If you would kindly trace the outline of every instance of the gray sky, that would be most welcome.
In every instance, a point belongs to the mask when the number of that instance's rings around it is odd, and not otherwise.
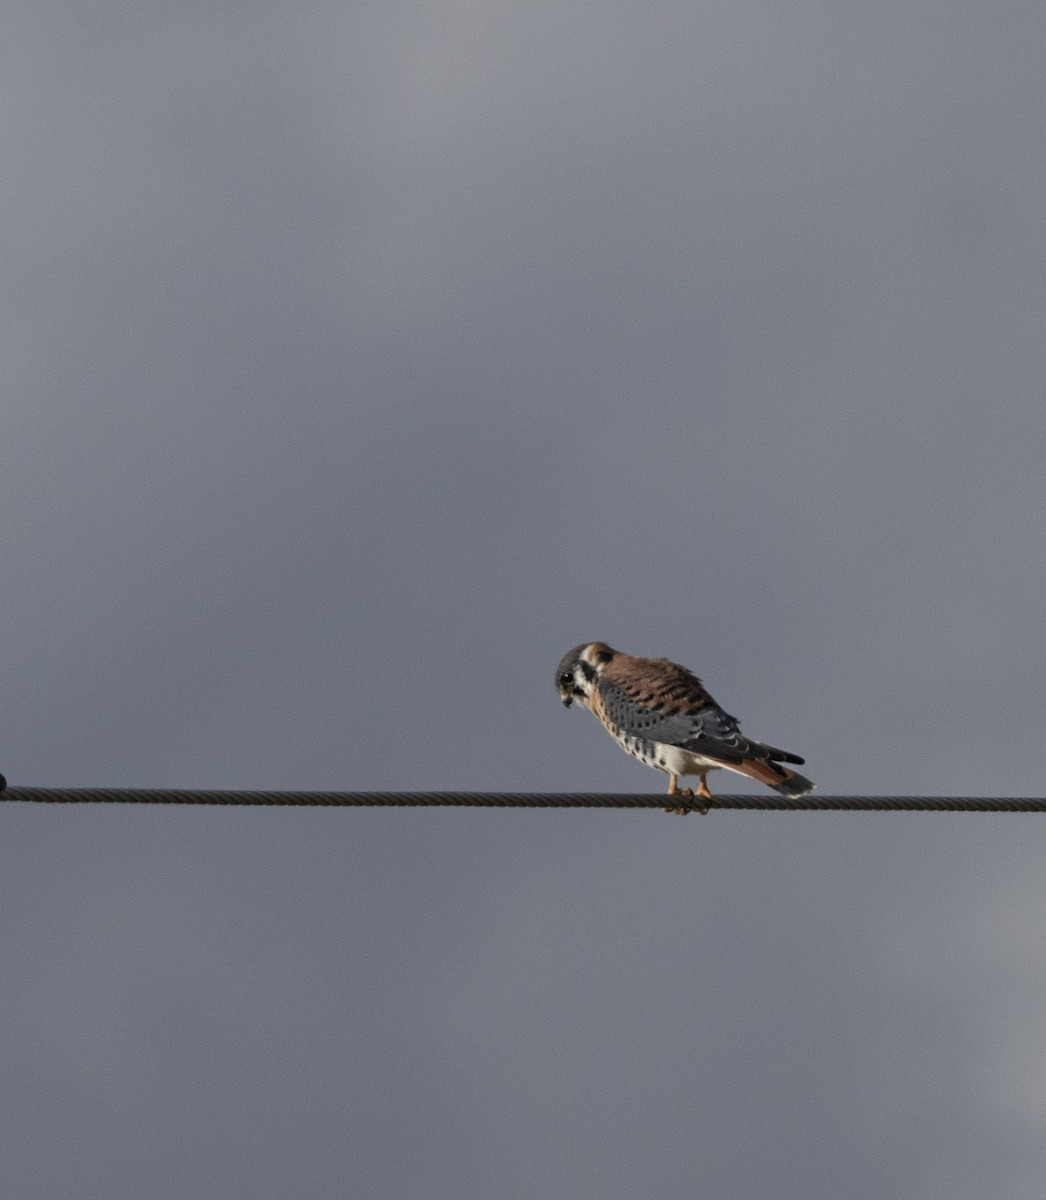
[[[631,791],[664,785],[554,696],[554,665],[570,645],[591,638],[692,666],[750,733],[802,753],[822,791],[1043,794],[1046,372],[1043,234],[1046,10],[1039,4],[581,3],[52,4],[3,16],[2,355],[3,740],[0,767],[12,784]],[[1046,823],[1040,817],[608,812],[55,810],[0,807],[0,957],[5,965],[0,1191],[19,1200],[284,1200],[286,1196],[499,1200],[786,1197],[790,1200],[1040,1200],[1046,1163]]]

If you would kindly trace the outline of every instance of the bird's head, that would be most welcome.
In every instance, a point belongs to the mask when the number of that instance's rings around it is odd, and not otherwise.
[[[564,656],[556,670],[556,686],[563,704],[568,707],[576,700],[586,707],[595,684],[606,665],[618,653],[602,642],[591,642],[576,646]]]

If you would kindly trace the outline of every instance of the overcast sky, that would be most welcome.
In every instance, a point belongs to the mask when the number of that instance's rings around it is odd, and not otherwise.
[[[569,646],[591,639],[691,666],[749,733],[802,754],[821,791],[1042,795],[1046,684],[1045,9],[1038,3],[833,5],[801,1],[202,3],[41,2],[2,17],[0,533],[4,601],[1,769],[11,784],[267,788],[660,791],[665,780],[621,754],[588,714],[562,710],[552,673]],[[0,805],[1,1193],[17,1200],[282,1200],[294,1196],[448,1200],[883,1200],[1041,1200],[1046,1172],[1046,817],[499,811],[54,808]]]

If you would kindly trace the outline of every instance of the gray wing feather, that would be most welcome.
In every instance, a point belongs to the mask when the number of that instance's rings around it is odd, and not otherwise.
[[[597,684],[604,711],[611,722],[624,731],[638,737],[680,747],[699,755],[735,763],[752,758],[803,764],[804,760],[796,755],[748,739],[741,733],[737,719],[712,702],[690,711],[665,713],[636,702],[610,680],[602,679]]]
[[[741,735],[737,720],[715,704],[709,704],[689,713],[664,713],[635,702],[613,683],[604,679],[597,684],[604,711],[611,722],[623,730],[638,737],[681,747],[699,754],[738,763],[745,757],[760,756],[756,746]]]

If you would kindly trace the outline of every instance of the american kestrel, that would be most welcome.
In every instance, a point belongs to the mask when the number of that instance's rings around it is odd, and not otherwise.
[[[602,642],[580,644],[565,655],[556,671],[556,685],[563,703],[568,707],[575,701],[591,710],[621,747],[638,760],[669,775],[668,795],[712,799],[705,777],[711,769],[723,768],[741,774],[791,797],[799,797],[814,789],[813,782],[779,763],[804,764],[803,758],[766,744],[749,740],[741,734],[737,719],[723,711],[692,672],[668,660],[637,657],[618,652]],[[678,786],[677,776],[697,775],[701,778],[696,792]],[[664,811],[686,813],[688,807],[670,807]]]

